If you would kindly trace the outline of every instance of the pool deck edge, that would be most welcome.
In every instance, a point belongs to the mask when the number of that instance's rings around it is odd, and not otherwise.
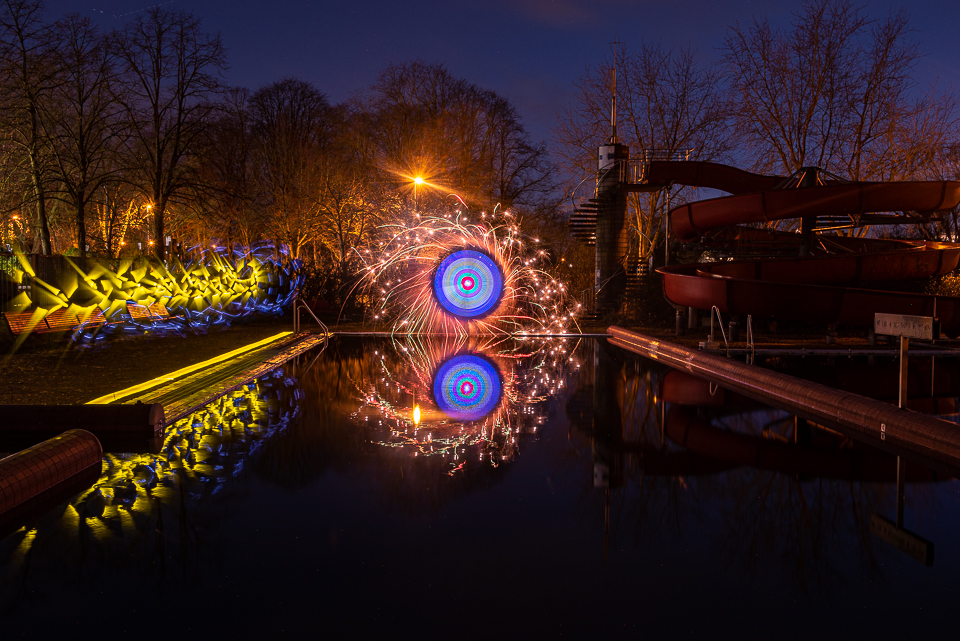
[[[726,388],[772,406],[782,408],[805,418],[828,422],[879,444],[908,451],[928,461],[938,463],[955,474],[960,468],[960,429],[956,424],[827,386],[686,347],[611,325],[609,329],[613,345],[721,385]]]

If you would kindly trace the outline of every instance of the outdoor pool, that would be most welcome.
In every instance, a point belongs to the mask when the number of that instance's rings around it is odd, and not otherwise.
[[[372,634],[478,637],[847,638],[917,634],[952,624],[960,565],[960,482],[916,464],[907,466],[905,528],[936,545],[930,568],[870,532],[874,515],[895,518],[895,456],[590,338],[458,341],[425,337],[414,340],[340,336],[169,428],[161,454],[108,454],[98,484],[0,542],[0,625],[4,638],[39,637],[52,630],[246,637],[358,638]],[[812,360],[788,366],[793,373],[849,370],[854,385],[872,366],[853,360],[819,365]],[[933,409],[955,415],[958,389],[938,389]]]

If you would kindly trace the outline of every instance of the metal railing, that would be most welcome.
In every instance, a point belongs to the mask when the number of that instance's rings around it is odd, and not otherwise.
[[[746,359],[746,363],[751,365],[755,363],[755,344],[752,326],[752,315],[747,315],[747,325],[746,329],[748,348]]]
[[[300,313],[304,308],[320,327],[325,335],[329,335],[329,329],[313,312],[307,304],[298,298],[294,300],[293,310],[294,332],[296,334],[300,333],[301,329]]]
[[[645,182],[646,172],[650,162],[657,161],[689,161],[693,155],[694,149],[689,149],[676,150],[662,149],[641,149],[635,157],[630,159],[632,182],[637,183]]]
[[[729,359],[730,353],[730,348],[726,333],[724,329],[722,319],[718,307],[715,305],[711,307],[710,330],[709,342],[715,343],[714,314],[717,318],[724,341],[726,350],[726,355]]]
[[[594,287],[592,286],[585,289],[581,292],[580,298],[581,304],[585,312],[591,314],[595,312],[596,308],[596,293]]]

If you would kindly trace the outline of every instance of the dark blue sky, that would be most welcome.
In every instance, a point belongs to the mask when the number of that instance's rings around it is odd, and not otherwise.
[[[287,0],[171,0],[162,6],[191,12],[202,17],[207,30],[220,32],[229,51],[230,68],[226,81],[253,89],[285,76],[307,79],[336,102],[371,84],[385,64],[415,59],[444,63],[453,74],[500,93],[516,105],[528,129],[537,137],[548,138],[559,107],[572,99],[571,84],[587,66],[601,62],[614,38],[636,47],[644,40],[669,47],[692,46],[707,60],[716,60],[728,26],[766,13],[775,22],[787,23],[799,3],[782,1],[628,0],[438,0],[395,2],[384,0],[299,1]],[[939,81],[938,87],[960,87],[960,50],[956,29],[960,22],[960,1],[911,3],[875,0],[865,3],[874,18],[907,5],[916,38],[927,55],[917,70],[917,81],[924,85]],[[47,4],[49,19],[71,12],[93,17],[104,28],[119,27],[136,12],[151,6],[148,0],[49,0]]]

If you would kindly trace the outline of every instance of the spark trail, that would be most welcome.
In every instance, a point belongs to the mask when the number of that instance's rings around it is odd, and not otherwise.
[[[548,252],[534,239],[526,237],[508,213],[501,213],[500,222],[487,223],[485,214],[481,215],[481,222],[470,222],[462,211],[445,215],[417,215],[414,222],[387,225],[381,228],[382,240],[377,250],[365,250],[361,257],[364,261],[364,278],[367,291],[375,302],[374,321],[388,321],[395,333],[468,335],[475,334],[561,334],[576,326],[576,311],[579,306],[568,302],[566,286],[541,268],[549,261]]]

